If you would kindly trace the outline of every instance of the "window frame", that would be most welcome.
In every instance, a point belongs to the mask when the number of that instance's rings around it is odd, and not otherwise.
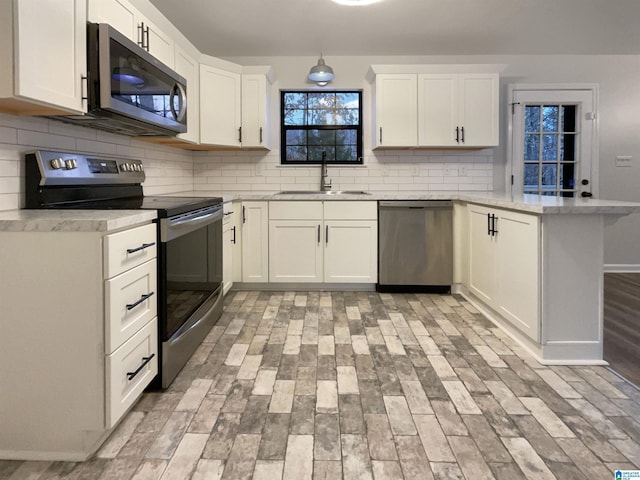
[[[356,130],[356,160],[350,161],[330,159],[326,159],[326,164],[334,166],[354,166],[363,165],[363,119],[362,115],[363,105],[363,89],[328,90],[296,89],[282,89],[280,92],[280,165],[320,165],[323,160],[287,160],[286,155],[287,145],[286,140],[287,130],[328,130],[339,131]],[[358,124],[354,126],[334,125],[320,125],[316,124],[306,125],[285,125],[285,94],[307,94],[312,93],[316,94],[320,93],[333,94],[343,93],[358,94]]]

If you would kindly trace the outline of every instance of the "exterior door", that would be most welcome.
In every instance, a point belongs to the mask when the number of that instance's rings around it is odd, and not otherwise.
[[[515,85],[510,87],[512,113],[511,164],[511,184],[513,193],[526,193],[566,197],[588,197],[597,195],[596,155],[595,140],[595,109],[596,87],[565,89]]]

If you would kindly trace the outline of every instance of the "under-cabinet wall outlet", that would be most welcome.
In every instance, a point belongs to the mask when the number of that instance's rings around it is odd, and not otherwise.
[[[412,176],[418,176],[420,173],[420,165],[418,164],[413,164],[412,167]]]
[[[263,166],[260,164],[256,164],[255,167],[255,176],[263,176]]]
[[[388,165],[382,165],[382,176],[389,176],[389,169]]]
[[[467,176],[468,172],[467,173],[467,168],[465,165],[462,165],[458,166],[458,176]]]
[[[632,156],[624,156],[620,155],[615,157],[615,166],[618,167],[631,167],[632,165]]]

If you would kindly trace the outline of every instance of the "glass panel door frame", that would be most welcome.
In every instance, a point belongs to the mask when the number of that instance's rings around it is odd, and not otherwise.
[[[594,84],[508,84],[508,129],[507,162],[505,170],[506,191],[515,194],[524,194],[524,152],[525,126],[524,113],[527,105],[576,105],[576,124],[574,129],[576,141],[575,149],[578,156],[575,163],[576,197],[579,198],[582,192],[588,192],[598,198],[598,146],[597,123],[598,85]],[[583,185],[581,180],[587,180],[589,185]]]

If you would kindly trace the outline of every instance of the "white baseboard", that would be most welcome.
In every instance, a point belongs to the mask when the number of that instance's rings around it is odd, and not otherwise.
[[[640,273],[640,264],[604,264],[604,273]]]

